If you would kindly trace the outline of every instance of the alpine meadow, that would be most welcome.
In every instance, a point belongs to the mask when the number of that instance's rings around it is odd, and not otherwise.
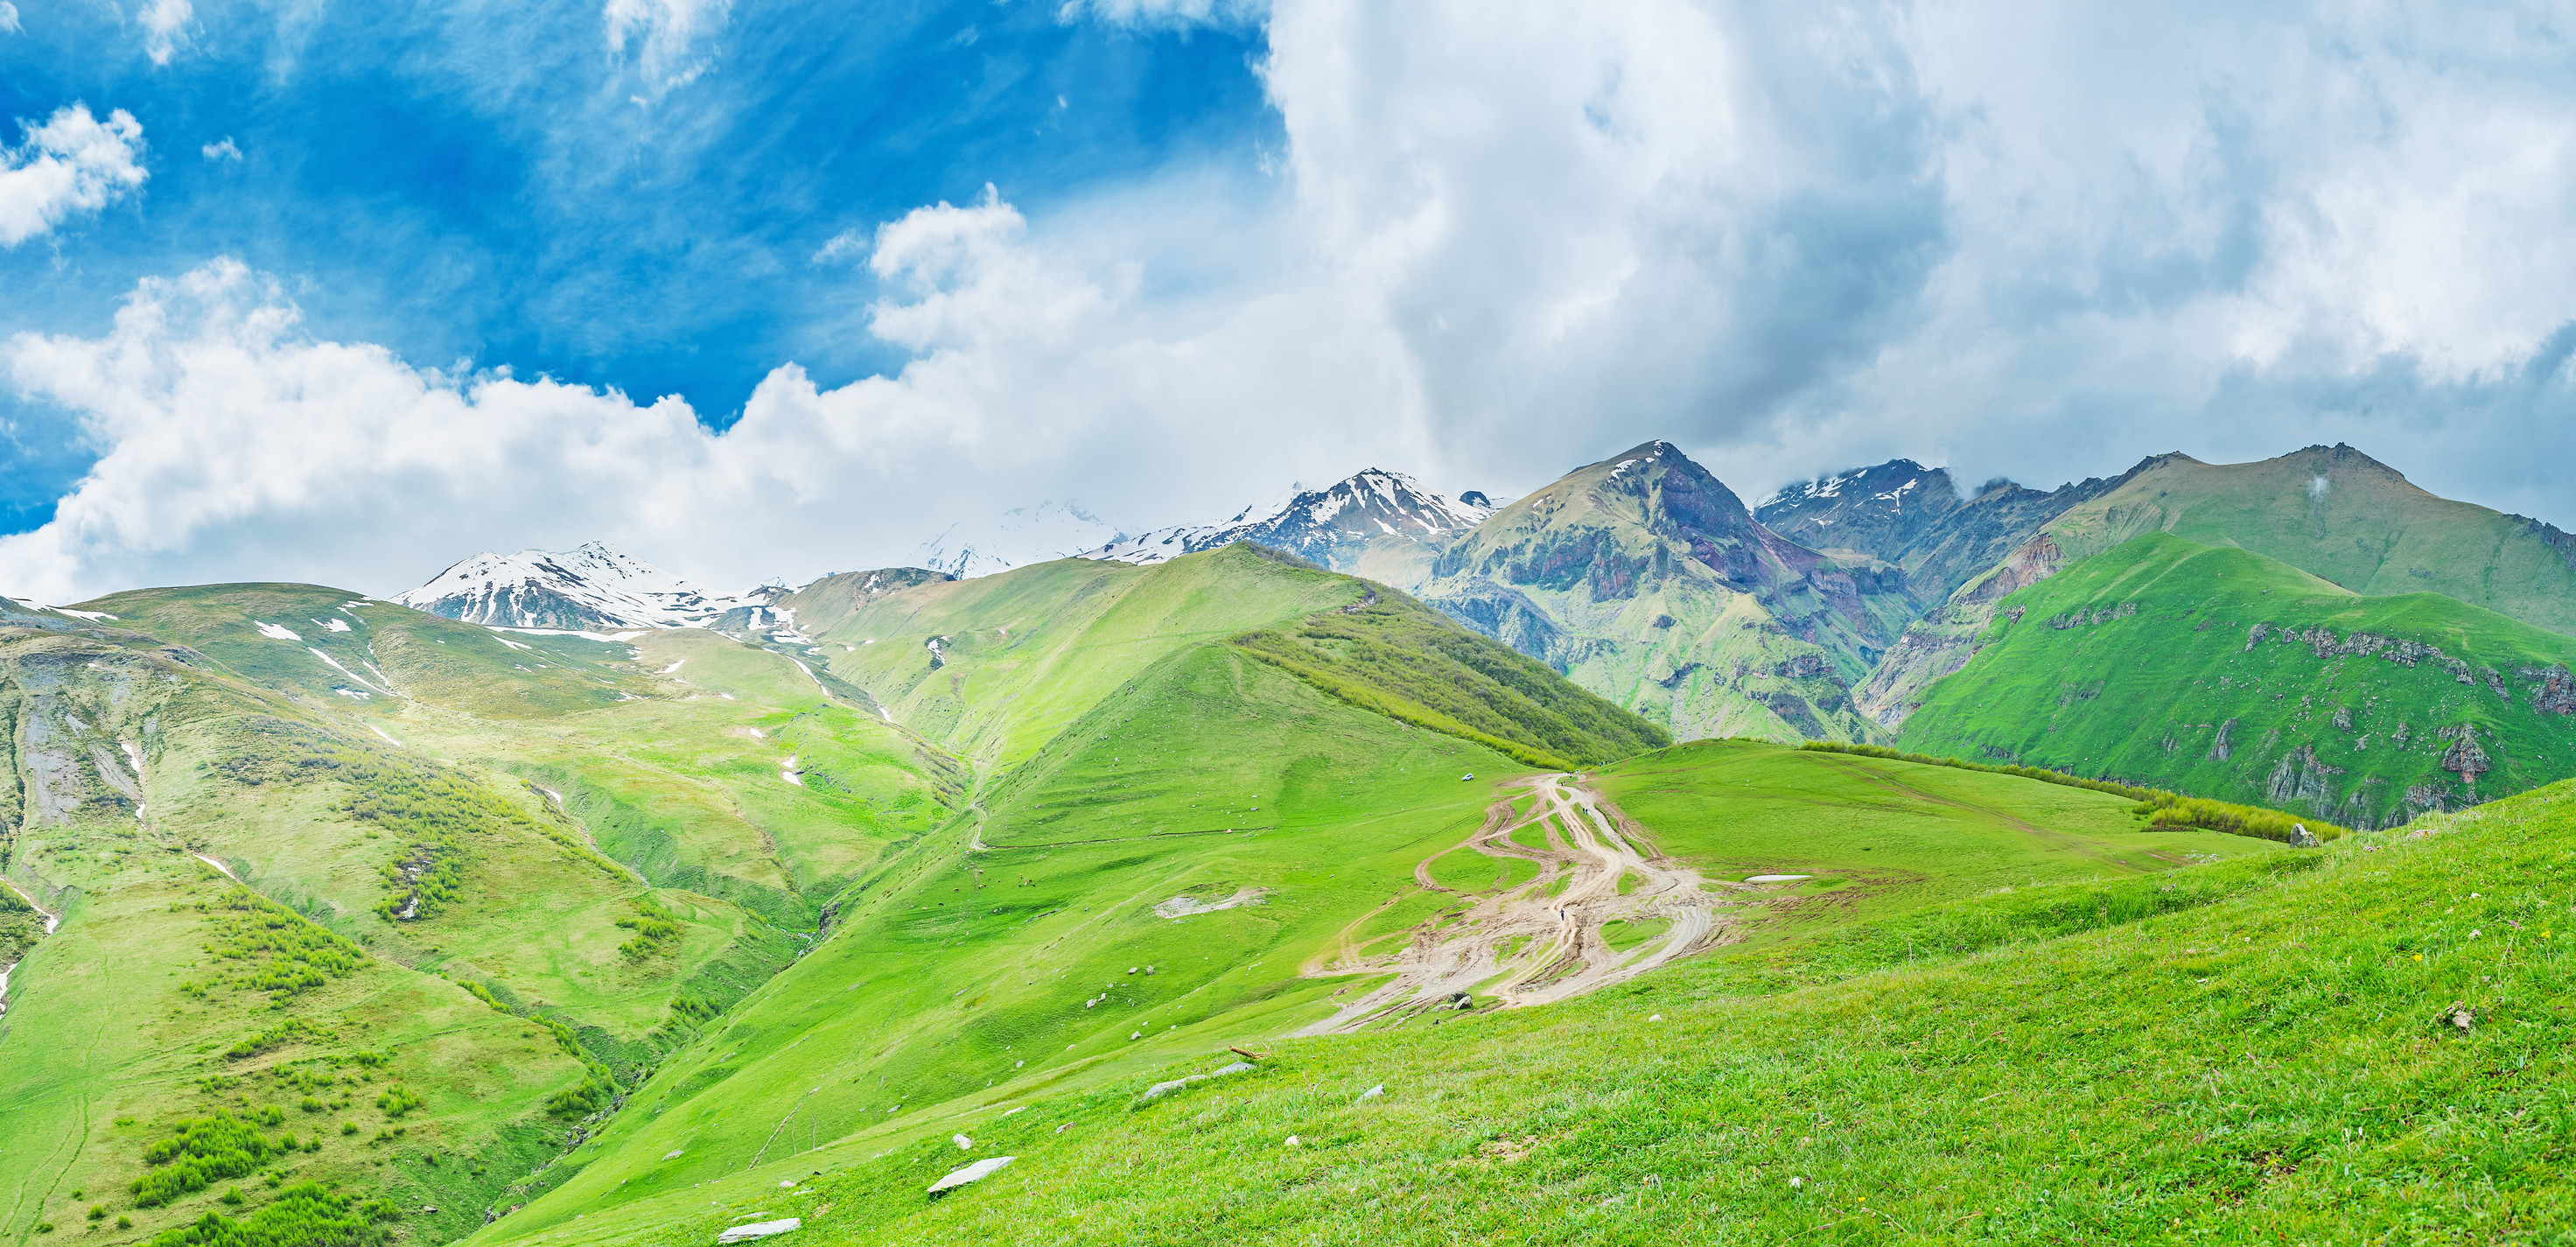
[[[2576,41],[2553,6],[2137,10],[1630,0],[1108,0],[739,5],[713,0],[538,0],[513,6],[0,3],[0,662],[0,1247],[1447,1247],[1451,1245],[2576,1247],[2576,248]]]

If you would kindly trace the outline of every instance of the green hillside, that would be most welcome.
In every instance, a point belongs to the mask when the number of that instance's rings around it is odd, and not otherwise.
[[[395,1232],[406,1241],[446,1241],[483,1222],[483,1210],[593,1124],[666,1053],[793,958],[828,898],[885,851],[950,818],[965,778],[945,755],[846,703],[782,657],[704,632],[650,633],[629,645],[481,629],[315,586],[258,585],[136,592],[0,627],[0,870],[62,921],[49,937],[21,901],[0,912],[0,940],[26,948],[0,1019],[1,1242],[80,1230],[96,1202],[121,1242],[277,1200],[328,1222],[335,1213],[293,1193],[308,1178],[408,1209]],[[150,1158],[190,1121],[216,1133],[256,1130],[217,1161]],[[200,1189],[154,1188],[190,1165],[212,1176]]]
[[[2159,530],[2205,545],[2238,546],[2313,574],[2355,593],[2376,597],[2433,592],[2563,634],[2576,634],[2576,542],[2536,521],[2433,495],[2356,449],[2318,446],[2255,463],[2214,465],[2179,455],[2161,456],[2110,493],[2071,508],[2045,526],[2072,561],[2110,549],[2142,533]]]
[[[2355,826],[2382,826],[2576,776],[2576,688],[2568,674],[2576,641],[2431,593],[2366,598],[2259,555],[2150,532],[2001,599],[1981,647],[1959,672],[1933,686],[1900,735],[1905,749],[2041,766],[2288,809]]]
[[[479,1242],[691,1244],[737,1223],[795,1215],[814,1243],[1125,1242],[2545,1242],[2576,1217],[2576,1187],[2557,1161],[2576,1140],[2565,1100],[2572,1038],[2563,883],[2576,786],[2563,785],[2407,829],[2133,878],[2047,876],[1722,950],[1616,989],[1555,1006],[1468,1014],[1376,1033],[1263,1044],[1256,1068],[1146,1101],[1146,1087],[1236,1060],[1213,1041],[1098,1084],[1000,1088],[806,1153],[535,1230],[499,1224]],[[1740,748],[1687,790],[1713,800],[1782,754]],[[1013,1156],[997,1175],[937,1200],[924,1188],[969,1159]],[[1630,785],[1672,784],[1675,758],[1647,757],[1620,769]],[[1908,785],[1935,769],[1876,762]]]
[[[975,794],[964,814],[866,875],[837,900],[828,938],[635,1094],[636,1105],[544,1179],[550,1192],[504,1223],[537,1227],[680,1188],[1001,1084],[1087,1084],[1212,1040],[1253,1042],[1314,1019],[1348,980],[1297,971],[1375,910],[1399,933],[1442,907],[1413,872],[1478,829],[1501,779],[1527,770],[1486,744],[1614,757],[1657,739],[1653,728],[1391,591],[1240,545],[1145,568],[1067,561],[970,581],[838,577],[781,601],[836,675],[867,688],[893,719],[980,763]]]
[[[1146,568],[1064,561],[971,581],[879,575],[831,579],[777,601],[778,617],[602,640],[477,628],[306,585],[154,590],[0,628],[7,875],[28,901],[0,908],[0,938],[25,948],[0,1019],[0,1239],[136,1241],[259,1232],[270,1243],[704,1239],[709,1218],[831,1172],[846,1216],[929,1168],[1038,1121],[1049,1146],[1085,1146],[1064,1112],[1114,1104],[1119,1123],[1142,1083],[1223,1050],[1414,1053],[1431,1037],[1538,1032],[1685,981],[1772,994],[1883,962],[1892,940],[1934,946],[2056,929],[2074,909],[2052,900],[2005,903],[2001,918],[1909,919],[2064,887],[2129,888],[2151,909],[2249,886],[2290,849],[2250,838],[2152,828],[2124,798],[2003,775],[1733,741],[1658,748],[1660,729],[1390,590],[1241,545]],[[1234,1237],[1202,1210],[1166,1227],[1175,1242]]]

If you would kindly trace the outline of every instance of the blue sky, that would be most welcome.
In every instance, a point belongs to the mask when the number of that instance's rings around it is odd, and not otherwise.
[[[2350,441],[2438,492],[2576,527],[2564,470],[2576,447],[2576,46],[2562,5],[2375,3],[2070,7],[2027,0],[1582,0],[1042,0],[758,6],[721,0],[365,6],[322,0],[7,0],[1,7],[0,592],[59,601],[149,582],[300,578],[392,593],[471,553],[605,539],[717,587],[904,562],[935,538],[984,533],[1047,550],[1100,533],[1009,518],[1041,503],[1079,503],[1114,531],[1201,520],[1372,465],[1505,495],[1653,437],[1673,440],[1744,492],[1895,456],[2048,486],[2174,450],[2225,462]]]
[[[685,394],[709,426],[723,428],[769,369],[795,359],[827,385],[901,365],[901,353],[851,328],[872,292],[813,256],[835,236],[940,200],[971,201],[992,183],[1026,211],[1044,212],[1096,186],[1182,163],[1256,176],[1261,151],[1282,141],[1253,69],[1260,31],[1247,23],[1161,29],[1059,19],[1048,5],[985,2],[749,7],[660,65],[636,35],[612,50],[597,3],[467,5],[433,11],[350,4],[259,5],[200,0],[159,65],[139,17],[107,5],[28,2],[14,36],[0,36],[0,115],[38,120],[74,100],[132,112],[148,140],[149,188],[36,244],[0,251],[0,332],[99,333],[138,280],[230,255],[283,281],[315,336],[380,343],[404,358],[442,366],[460,358],[648,397]],[[0,479],[0,524],[33,528],[94,456],[67,434],[65,413],[22,401],[7,415],[22,429]]]

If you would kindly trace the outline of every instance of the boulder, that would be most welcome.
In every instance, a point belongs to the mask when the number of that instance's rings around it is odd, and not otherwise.
[[[718,1244],[729,1244],[791,1232],[801,1228],[801,1218],[786,1218],[785,1219],[734,1226],[721,1232],[718,1236]]]
[[[951,1189],[980,1180],[1013,1162],[1016,1158],[1012,1156],[1000,1156],[978,1161],[948,1174],[928,1188],[928,1194],[935,1197]]]

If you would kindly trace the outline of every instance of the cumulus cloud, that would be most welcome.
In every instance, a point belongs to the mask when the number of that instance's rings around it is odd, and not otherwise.
[[[146,53],[156,65],[167,65],[173,57],[177,46],[186,36],[185,27],[194,14],[190,0],[149,0],[139,15],[145,36]]]
[[[93,116],[85,105],[75,104],[57,110],[43,126],[22,126],[26,141],[16,149],[0,148],[0,246],[12,246],[48,231],[72,212],[98,209],[140,186],[148,176],[139,159],[143,151],[142,126],[124,109],[113,110],[104,121]]]
[[[1314,420],[1244,434],[1235,445],[1282,467],[1300,466],[1309,437],[1378,386],[1360,342],[1334,361],[1350,380],[1317,386],[1298,375],[1317,360],[1266,369],[1257,360],[1312,309],[1282,309],[1179,343],[1143,333],[1116,265],[1104,281],[1033,244],[1019,212],[993,195],[973,205],[925,207],[878,231],[868,265],[894,294],[870,310],[877,332],[919,354],[897,373],[825,388],[791,364],[766,377],[731,428],[711,433],[677,396],[642,404],[620,394],[494,371],[460,374],[413,366],[378,347],[313,339],[274,282],[230,260],[140,286],[101,337],[18,335],[0,351],[0,365],[22,398],[72,412],[104,455],[41,529],[0,538],[0,580],[13,594],[62,601],[138,584],[289,575],[380,593],[406,588],[473,550],[610,538],[718,586],[888,562],[960,516],[990,515],[1071,481],[1115,482],[1134,461],[1200,437],[1245,387],[1299,388]]]
[[[1673,438],[1751,494],[1787,478],[1899,455],[2053,485],[2172,448],[2224,460],[2349,439],[2445,492],[2575,525],[2556,466],[2576,452],[2576,115],[2566,102],[2574,57],[2535,15],[2363,5],[2284,14],[2225,5],[2117,10],[2005,4],[1771,6],[1692,0],[1192,3],[1095,0],[1067,16],[1138,26],[1255,18],[1269,43],[1260,73],[1287,140],[1257,192],[1171,170],[1024,214],[998,192],[835,235],[812,259],[849,265],[856,333],[909,363],[843,384],[782,364],[720,434],[685,404],[490,372],[440,373],[366,345],[313,340],[265,280],[228,263],[140,288],[106,335],[17,337],[0,360],[27,399],[76,414],[105,456],[44,529],[0,540],[0,584],[55,598],[154,581],[291,575],[390,592],[473,550],[610,538],[716,585],[891,562],[952,522],[1067,496],[1136,526],[1220,515],[1289,479],[1325,479],[1371,463],[1508,493],[1650,436]],[[678,0],[610,0],[609,45],[658,84],[684,80],[727,10]]]
[[[636,69],[655,92],[670,91],[695,80],[711,66],[711,58],[700,53],[698,45],[723,27],[729,19],[729,0],[606,0],[602,13],[608,47],[612,55],[625,55],[633,44]]]
[[[244,158],[231,137],[227,136],[219,142],[201,146],[201,153],[206,160],[213,161],[228,160],[238,162]]]

